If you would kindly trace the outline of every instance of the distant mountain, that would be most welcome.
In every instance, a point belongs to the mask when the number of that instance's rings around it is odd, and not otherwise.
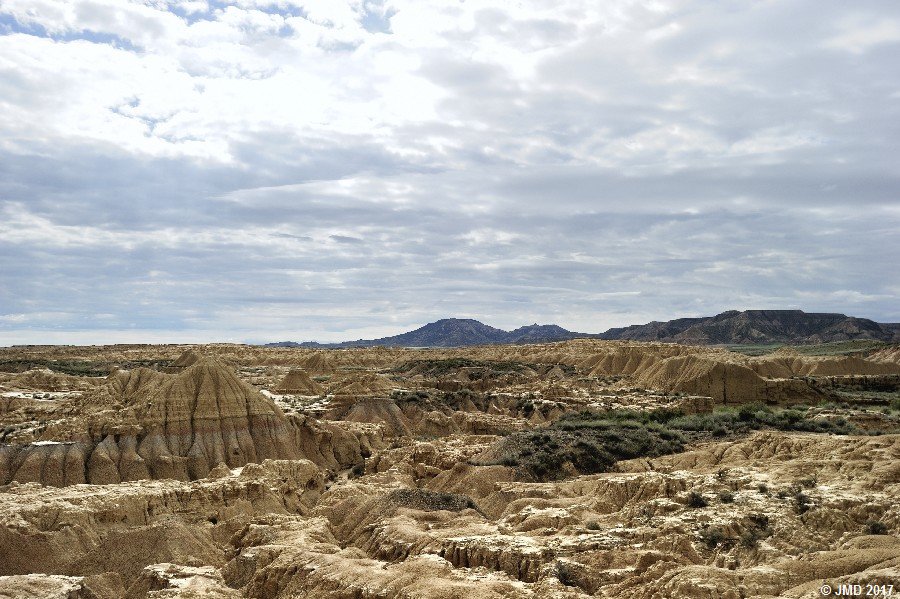
[[[900,341],[900,324],[881,324],[868,319],[858,318],[836,313],[806,313],[800,310],[747,310],[743,311],[727,311],[712,317],[686,318],[611,329],[599,335],[602,339],[619,340],[658,341],[705,345],[722,344],[760,344],[767,343],[806,344],[853,340]]]
[[[439,320],[409,332],[393,336],[370,340],[360,340],[331,344],[321,344],[313,342],[300,343],[288,341],[266,344],[267,347],[295,347],[318,348],[363,347],[379,346],[394,347],[457,347],[487,344],[535,343],[566,340],[581,337],[591,337],[592,335],[571,332],[556,325],[541,325],[535,324],[518,328],[513,331],[507,331],[491,327],[473,319],[460,319],[451,318]]]
[[[555,325],[529,325],[510,331],[494,328],[472,319],[442,319],[406,333],[378,339],[349,341],[331,344],[285,341],[266,344],[267,347],[335,348],[383,346],[392,347],[457,347],[487,344],[541,343],[579,338],[597,338],[611,340],[657,341],[701,345],[732,344],[765,344],[769,343],[806,344],[853,340],[872,340],[900,342],[900,323],[881,324],[871,320],[834,313],[806,313],[800,310],[735,310],[708,317],[685,318],[610,329],[600,334],[575,333]]]

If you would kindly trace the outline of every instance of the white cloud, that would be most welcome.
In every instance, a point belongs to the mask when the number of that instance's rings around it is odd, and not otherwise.
[[[898,247],[898,71],[884,50],[899,39],[900,8],[885,2],[873,17],[857,5],[791,3],[603,2],[412,1],[194,0],[0,0],[0,151],[0,256],[6,265],[0,287],[3,327],[38,341],[50,329],[69,341],[94,328],[112,336],[116,326],[158,339],[222,331],[216,338],[283,338],[282,331],[334,340],[377,330],[387,334],[446,315],[472,315],[504,328],[553,319],[570,328],[586,330],[749,305],[839,310],[842,302],[881,319],[898,320],[891,248]]]
[[[885,19],[881,15],[866,17],[861,16],[851,19],[850,23],[842,24],[840,33],[828,39],[823,43],[826,47],[844,50],[856,54],[860,54],[880,45],[900,43],[900,21],[893,19]]]

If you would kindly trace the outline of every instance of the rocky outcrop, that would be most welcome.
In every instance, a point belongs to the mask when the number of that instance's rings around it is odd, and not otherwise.
[[[14,485],[0,494],[0,555],[0,575],[18,575],[32,573],[93,575],[108,572],[117,572],[126,586],[140,575],[145,566],[161,562],[198,563],[220,566],[224,563],[215,539],[218,523],[262,513],[302,514],[309,512],[325,487],[321,470],[307,460],[276,461],[268,460],[260,464],[249,464],[239,473],[228,472],[216,478],[190,483],[174,481],[151,481],[124,483],[110,487],[82,486],[56,490],[31,484]]]
[[[351,465],[361,460],[359,443],[350,433],[306,419],[292,421],[273,403],[254,388],[241,381],[229,367],[214,359],[202,359],[175,377],[143,369],[110,377],[102,396],[109,406],[118,410],[95,422],[74,441],[0,446],[0,484],[13,480],[61,486],[80,483],[109,484],[132,480],[170,478],[180,480],[194,480],[205,477],[220,462],[231,469],[266,459],[298,458],[308,455],[330,466]],[[337,447],[325,450],[311,447],[310,441],[326,439],[339,443]]]

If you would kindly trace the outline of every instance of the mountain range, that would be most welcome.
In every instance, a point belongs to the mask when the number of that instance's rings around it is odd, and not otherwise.
[[[535,324],[508,331],[492,327],[473,319],[448,318],[439,320],[409,332],[394,336],[368,340],[360,340],[329,344],[310,342],[297,343],[289,341],[266,344],[271,347],[314,347],[328,348],[384,346],[391,347],[455,347],[488,344],[514,344],[559,341],[582,337],[596,337],[596,335],[572,332],[555,325],[541,325]]]
[[[288,341],[265,344],[270,347],[293,347],[328,348],[385,346],[390,347],[456,347],[489,344],[515,344],[560,341],[578,338],[594,338],[612,340],[656,341],[705,345],[730,344],[763,344],[767,343],[804,344],[854,340],[875,340],[889,342],[900,342],[900,323],[882,323],[837,313],[807,313],[800,310],[731,310],[709,317],[686,318],[615,328],[596,334],[572,332],[556,325],[530,325],[507,331],[489,326],[473,319],[442,319],[403,334],[375,339],[326,344]]]

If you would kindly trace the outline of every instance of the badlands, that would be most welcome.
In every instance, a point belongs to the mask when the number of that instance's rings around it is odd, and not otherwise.
[[[436,598],[551,597],[718,598],[821,597],[822,585],[860,584],[863,593],[900,593],[900,346],[885,344],[839,355],[808,356],[788,347],[755,357],[722,349],[671,344],[579,339],[556,343],[480,346],[462,349],[310,349],[227,345],[34,346],[0,349],[0,598]]]

